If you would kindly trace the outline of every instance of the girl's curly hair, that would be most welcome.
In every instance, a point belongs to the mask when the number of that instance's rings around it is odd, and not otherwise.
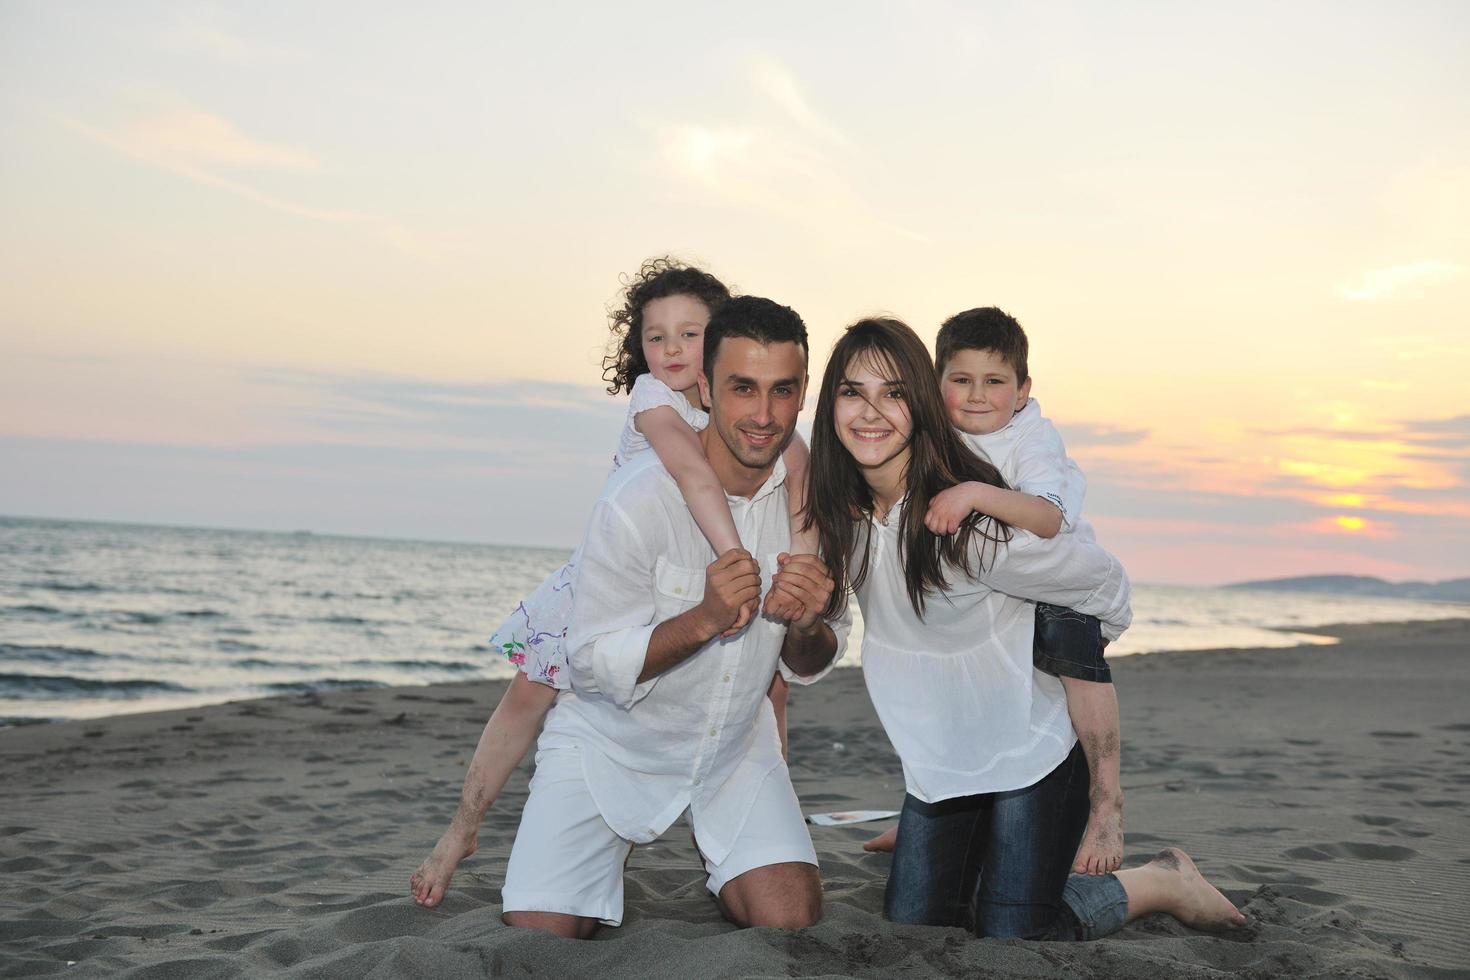
[[[611,338],[603,363],[608,393],[631,392],[636,379],[650,370],[642,350],[641,337],[643,309],[650,301],[671,296],[688,295],[701,301],[712,315],[730,296],[730,290],[713,275],[666,256],[645,260],[636,275],[623,277],[623,306],[609,310]]]

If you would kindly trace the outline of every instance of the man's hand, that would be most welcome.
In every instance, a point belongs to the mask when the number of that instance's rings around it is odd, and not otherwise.
[[[925,516],[925,525],[933,534],[948,535],[956,533],[964,521],[973,511],[981,509],[977,500],[977,489],[984,484],[969,482],[950,487],[937,494],[931,501]]]
[[[788,622],[792,628],[805,633],[811,630],[821,621],[821,615],[835,587],[830,571],[819,557],[809,554],[792,555],[783,553],[778,556],[778,568],[765,601],[764,611],[768,615]]]
[[[721,635],[728,636],[744,627],[753,614],[759,600],[761,585],[759,564],[744,549],[731,549],[720,556],[707,567],[704,596],[696,608],[709,636]]]

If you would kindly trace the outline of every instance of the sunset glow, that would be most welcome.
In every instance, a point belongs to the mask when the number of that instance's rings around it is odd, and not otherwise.
[[[573,29],[554,11],[451,3],[434,16],[341,4],[306,12],[249,5],[110,7],[15,2],[1,21],[0,257],[0,513],[573,546],[605,472],[626,403],[604,394],[600,363],[620,276],[665,251],[705,265],[738,288],[792,304],[811,328],[813,377],[843,326],[877,310],[900,315],[928,339],[952,312],[995,303],[1015,314],[1030,333],[1033,391],[1089,478],[1086,512],[1138,581],[1204,583],[1280,574],[1355,573],[1436,578],[1470,574],[1470,138],[1465,16],[1452,6],[884,5],[849,5],[831,17],[793,17],[785,4],[717,17],[713,11],[589,8]],[[782,34],[756,29],[765,15],[782,19]]]

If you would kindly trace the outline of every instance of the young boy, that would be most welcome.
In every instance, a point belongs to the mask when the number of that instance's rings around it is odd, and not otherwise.
[[[944,323],[936,341],[936,367],[949,416],[971,448],[988,458],[1014,490],[979,483],[963,483],[936,495],[926,516],[926,526],[936,534],[952,534],[972,511],[987,514],[1042,537],[1073,531],[1091,535],[1091,527],[1079,522],[1086,480],[1068,456],[1059,434],[1029,397],[1028,341],[1017,320],[991,306],[959,313]],[[1119,714],[1098,619],[1039,602],[1036,612],[1034,666],[1059,677],[1065,689],[1069,714],[1089,764],[1091,780],[1089,820],[1072,868],[1076,873],[1105,874],[1120,867],[1123,851]],[[894,831],[864,845],[871,850],[892,849]]]

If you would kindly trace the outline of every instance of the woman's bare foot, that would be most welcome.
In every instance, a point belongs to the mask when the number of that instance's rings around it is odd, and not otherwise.
[[[1084,836],[1075,857],[1072,872],[1079,874],[1101,875],[1116,871],[1121,866],[1124,847],[1121,808],[1110,804],[1104,804],[1090,812]]]
[[[461,835],[452,827],[439,839],[430,856],[426,858],[411,878],[411,891],[416,903],[431,908],[439,904],[448,888],[457,865],[475,852],[477,844],[475,837]]]
[[[896,825],[879,836],[868,841],[863,844],[863,850],[870,852],[893,852],[896,846],[897,834],[898,829]]]
[[[1187,926],[1200,930],[1219,931],[1243,925],[1247,920],[1227,898],[1201,875],[1191,858],[1179,848],[1169,847],[1161,850],[1147,865],[1119,873],[1119,880],[1123,881],[1130,900],[1128,919],[1154,911],[1170,914]]]

